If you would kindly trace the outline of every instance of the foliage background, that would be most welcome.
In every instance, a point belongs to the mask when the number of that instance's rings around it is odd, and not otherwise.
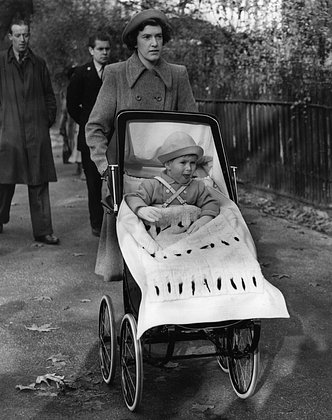
[[[175,34],[165,49],[165,56],[170,62],[186,64],[196,97],[205,98],[232,99],[236,98],[310,102],[332,105],[331,85],[332,73],[331,5],[329,0],[171,0],[130,1],[118,0],[3,0],[0,10],[0,20],[4,20],[1,9],[28,14],[27,3],[31,5],[32,31],[31,47],[47,60],[56,90],[60,89],[67,83],[66,74],[69,67],[84,63],[89,57],[87,47],[88,36],[97,29],[104,29],[110,33],[112,40],[112,61],[124,60],[130,55],[120,39],[125,24],[134,12],[151,7],[157,7],[165,11],[170,18]],[[0,26],[0,37],[4,26]]]

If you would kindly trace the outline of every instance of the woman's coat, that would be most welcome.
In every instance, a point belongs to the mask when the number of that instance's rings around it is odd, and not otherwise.
[[[86,137],[87,143],[90,148],[91,156],[101,174],[105,173],[108,165],[106,154],[109,139],[114,133],[115,117],[119,111],[132,109],[151,110],[179,111],[196,112],[197,108],[190,84],[186,68],[180,65],[170,64],[161,58],[158,64],[151,71],[146,68],[135,53],[126,61],[109,65],[105,69],[103,83],[86,127]],[[123,269],[121,255],[116,241],[115,216],[105,213],[100,238],[96,264],[95,273],[104,276],[104,280],[118,280],[122,278]],[[111,140],[111,147],[115,142]],[[111,150],[108,155],[112,154]]]
[[[86,127],[86,139],[91,152],[91,157],[102,175],[107,168],[106,152],[109,138],[113,135],[115,118],[119,111],[128,109],[179,111],[196,112],[197,108],[190,84],[186,66],[171,64],[161,59],[151,72],[144,66],[135,52],[127,61],[109,65],[105,67],[103,83]]]
[[[49,132],[49,127],[54,123],[56,115],[56,101],[45,61],[30,51],[24,63],[23,73],[14,55],[12,48],[0,54],[0,184],[18,184],[39,185],[43,183],[56,180],[56,175]]]

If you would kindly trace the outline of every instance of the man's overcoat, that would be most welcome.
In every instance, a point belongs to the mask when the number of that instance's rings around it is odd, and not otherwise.
[[[115,118],[119,111],[131,109],[178,111],[196,112],[197,108],[190,84],[186,66],[171,64],[161,58],[155,68],[149,71],[143,64],[135,52],[127,61],[108,65],[105,69],[103,83],[86,127],[86,139],[91,151],[91,157],[94,161],[100,173],[104,173],[107,168],[106,152],[108,144],[107,140],[113,134]]]
[[[12,47],[8,51],[0,54],[0,184],[18,184],[39,185],[43,183],[56,180],[56,175],[49,132],[49,127],[54,123],[56,115],[56,101],[47,67],[45,61],[30,50],[23,64],[24,71],[15,58]]]

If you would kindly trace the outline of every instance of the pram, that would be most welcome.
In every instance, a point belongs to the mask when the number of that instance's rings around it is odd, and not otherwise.
[[[262,318],[285,318],[289,317],[284,299],[280,291],[264,279],[257,261],[255,246],[245,222],[236,204],[237,200],[236,176],[229,166],[217,119],[211,115],[194,113],[142,111],[122,111],[116,118],[116,150],[109,157],[109,194],[105,204],[111,217],[116,221],[117,238],[123,259],[123,288],[124,314],[118,335],[116,328],[112,301],[108,295],[102,296],[99,314],[99,357],[103,380],[109,385],[114,379],[119,351],[121,382],[124,400],[129,410],[136,411],[141,403],[143,387],[143,361],[163,365],[171,360],[208,357],[216,357],[221,370],[228,373],[234,391],[243,400],[254,394],[259,372],[259,343]],[[157,158],[159,149],[166,137],[174,131],[183,131],[191,135],[204,152],[204,157],[197,167],[196,176],[201,179],[220,203],[220,215],[196,232],[190,235],[173,229],[192,221],[185,212],[168,215],[166,226],[152,232],[126,205],[125,194],[136,190],[142,179],[158,176],[162,168]],[[190,342],[195,340],[207,340],[213,344],[213,352],[193,354],[177,354],[173,351],[177,342]],[[154,352],[153,347],[164,343],[166,349],[163,355]]]

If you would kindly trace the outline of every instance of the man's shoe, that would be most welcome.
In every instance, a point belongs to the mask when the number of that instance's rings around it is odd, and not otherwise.
[[[92,234],[95,236],[100,237],[101,231],[101,229],[99,228],[93,228],[92,226]]]
[[[55,245],[59,244],[59,238],[58,238],[52,234],[47,235],[39,236],[35,237],[35,241],[44,243],[50,245]]]
[[[3,231],[3,223],[0,222],[0,235]]]

